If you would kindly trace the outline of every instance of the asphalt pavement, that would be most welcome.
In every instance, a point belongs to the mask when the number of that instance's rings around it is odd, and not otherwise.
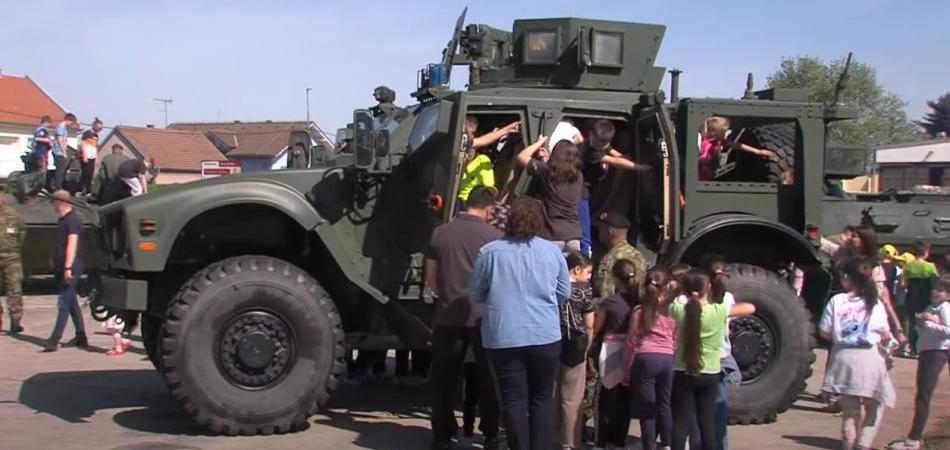
[[[426,450],[431,440],[427,413],[428,393],[426,387],[397,386],[384,380],[360,388],[342,384],[325,412],[312,418],[308,429],[297,433],[265,437],[230,437],[208,436],[187,417],[167,391],[161,379],[147,359],[140,339],[136,338],[129,353],[119,357],[108,357],[104,354],[112,342],[100,325],[87,316],[86,324],[92,346],[88,351],[68,347],[51,354],[39,353],[55,317],[55,297],[50,295],[27,295],[26,304],[25,333],[15,336],[0,333],[0,449],[45,449],[154,450],[189,449],[269,449],[302,448],[322,450],[364,449],[389,450]],[[823,411],[823,405],[815,400],[826,354],[821,351],[807,390],[790,411],[780,416],[776,424],[729,427],[732,450],[757,449],[839,448],[840,418]],[[906,432],[912,417],[915,361],[899,359],[892,373],[898,395],[897,408],[887,411],[876,443],[879,448]],[[950,384],[945,371],[932,406],[931,428],[950,414]],[[630,430],[632,444],[640,431],[635,421]],[[73,332],[69,324],[63,340],[71,339]]]

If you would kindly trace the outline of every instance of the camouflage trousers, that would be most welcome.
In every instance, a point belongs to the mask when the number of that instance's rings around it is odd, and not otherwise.
[[[19,256],[0,255],[0,293],[5,294],[8,311],[10,317],[12,321],[20,321],[23,315],[22,282],[22,266]],[[3,308],[0,304],[0,320],[2,320]]]
[[[585,389],[581,409],[581,420],[583,429],[589,421],[593,423],[595,435],[587,437],[596,442],[598,401],[600,389],[600,379],[597,360],[589,356],[586,363],[587,365]]]

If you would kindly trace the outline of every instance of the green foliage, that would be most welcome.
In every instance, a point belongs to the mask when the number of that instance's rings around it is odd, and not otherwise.
[[[831,141],[873,147],[917,140],[924,138],[917,126],[909,120],[903,109],[907,104],[899,96],[886,90],[877,80],[874,68],[867,64],[852,60],[847,85],[840,98],[842,104],[858,108],[861,115],[858,119],[833,123],[829,132]],[[818,57],[801,56],[782,59],[779,69],[768,77],[769,88],[800,88],[806,90],[810,101],[829,105],[833,102],[835,87],[845,62],[844,58],[827,62]]]
[[[927,106],[933,110],[927,113],[921,121],[915,122],[922,127],[929,136],[933,137],[937,137],[943,132],[945,136],[950,137],[950,91],[941,96],[935,101],[927,101]]]

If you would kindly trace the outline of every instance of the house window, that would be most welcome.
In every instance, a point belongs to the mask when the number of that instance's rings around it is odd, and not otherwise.
[[[930,167],[928,173],[928,185],[935,186],[943,186],[943,182],[945,167]]]

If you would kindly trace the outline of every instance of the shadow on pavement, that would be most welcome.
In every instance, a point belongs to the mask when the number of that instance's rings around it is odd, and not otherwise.
[[[782,438],[793,441],[798,444],[816,448],[833,450],[840,449],[842,444],[840,440],[825,437],[813,436],[796,436],[784,435]]]
[[[429,413],[429,391],[427,386],[413,387],[403,385],[399,386],[383,382],[378,382],[360,386],[342,385],[331,399],[324,413],[312,421],[318,425],[348,430],[357,433],[352,445],[362,448],[380,450],[415,450],[429,447],[432,441],[432,434],[428,427]]]
[[[85,371],[42,373],[33,376],[23,382],[18,399],[20,403],[40,413],[46,413],[71,423],[87,423],[90,417],[102,410],[134,408],[117,413],[114,417],[115,423],[125,428],[143,432],[178,435],[203,435],[203,430],[188,417],[169,394],[158,373],[152,370],[109,370],[105,371]]]
[[[42,348],[46,345],[48,339],[22,333],[12,334],[7,333],[7,336],[13,339],[35,345]],[[110,349],[94,345],[89,345],[85,350],[86,352],[104,354]],[[135,347],[130,347],[126,352],[147,357],[147,353],[143,348]],[[72,347],[63,345],[61,349],[67,349]]]

